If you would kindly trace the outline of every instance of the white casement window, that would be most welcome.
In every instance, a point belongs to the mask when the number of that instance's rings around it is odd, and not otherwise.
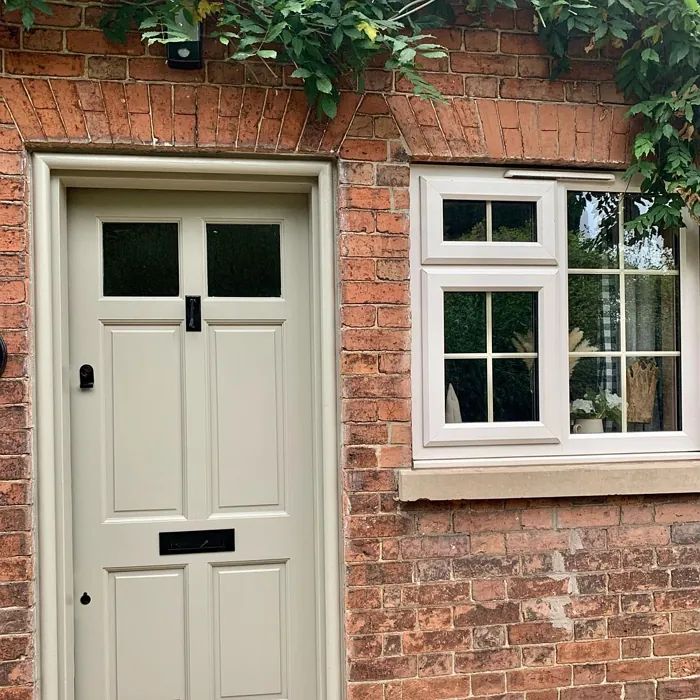
[[[700,450],[700,413],[697,406],[700,355],[698,230],[692,224],[680,230],[634,230],[627,224],[650,204],[617,174],[524,172],[485,168],[416,166],[412,172],[412,255],[414,446],[415,468],[638,460],[671,455],[678,459],[697,458]]]

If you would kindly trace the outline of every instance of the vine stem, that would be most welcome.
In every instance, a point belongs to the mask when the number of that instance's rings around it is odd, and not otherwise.
[[[398,21],[427,7],[435,2],[435,0],[412,0],[397,14],[392,17],[390,21]]]

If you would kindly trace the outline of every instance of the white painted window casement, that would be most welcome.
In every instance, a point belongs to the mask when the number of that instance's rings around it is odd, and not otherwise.
[[[616,173],[522,172],[491,168],[416,166],[412,172],[413,425],[414,474],[452,470],[455,478],[472,470],[509,469],[584,464],[633,464],[684,461],[687,466],[700,456],[700,418],[695,397],[700,359],[698,347],[700,271],[697,227],[689,222],[682,230],[632,227],[631,222],[648,208],[649,202]],[[606,493],[604,485],[582,491]]]

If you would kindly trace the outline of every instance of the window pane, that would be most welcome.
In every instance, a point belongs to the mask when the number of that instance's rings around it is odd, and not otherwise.
[[[627,430],[631,432],[646,431],[675,431],[681,429],[680,410],[680,357],[652,357],[650,358],[627,358]]]
[[[443,200],[443,240],[468,242],[479,241],[486,241],[486,202],[482,201],[460,200]]]
[[[590,357],[580,358],[572,357],[569,362],[570,376],[570,391],[571,431],[576,434],[582,433],[619,432],[621,428],[621,397],[620,362],[619,358],[605,357]]]
[[[492,240],[500,242],[537,242],[536,217],[536,202],[507,202],[493,201],[492,206]]]
[[[569,276],[569,325],[570,337],[582,334],[581,342],[586,346],[578,350],[597,351],[619,350],[619,317],[620,313],[619,298],[619,277],[615,275],[583,275],[575,274]]]
[[[618,268],[619,218],[619,194],[610,193],[570,192],[568,196],[568,249],[569,267],[575,269]]]
[[[537,293],[531,292],[494,292],[492,296],[493,330],[493,351],[497,353],[526,352],[530,353],[537,352]]]
[[[539,414],[537,402],[537,360],[533,358],[521,359],[493,359],[494,421],[535,421],[539,419]]]
[[[105,296],[179,296],[179,286],[178,223],[167,223],[104,222],[102,226],[103,250],[103,292]]]
[[[220,297],[281,297],[281,273],[280,228],[278,224],[207,224],[207,249],[208,295]]]
[[[679,349],[678,341],[679,321],[679,278],[675,275],[626,275],[625,282],[626,332],[627,350],[632,351],[673,351]]]
[[[671,270],[678,268],[678,253],[679,243],[677,231],[661,230],[656,226],[640,231],[628,229],[624,235],[625,249],[624,256],[626,268],[631,269]],[[647,211],[651,205],[651,200],[641,195],[627,194],[625,198],[625,222],[630,221]]]
[[[445,415],[446,423],[461,423],[486,422],[488,418],[487,397],[486,360],[478,359],[474,360],[445,360]]]
[[[444,297],[444,340],[446,353],[477,353],[486,351],[486,315],[485,306],[486,294],[479,292],[445,292]]]

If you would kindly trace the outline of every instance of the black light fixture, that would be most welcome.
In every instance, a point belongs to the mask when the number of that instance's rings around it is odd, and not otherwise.
[[[182,40],[171,41],[166,44],[167,50],[167,64],[170,68],[190,70],[202,68],[203,38],[203,25],[199,22],[193,23],[187,20],[183,13],[180,13],[177,23],[178,29],[178,37],[182,35]]]
[[[2,376],[7,364],[8,352],[6,344],[1,335],[0,338],[0,377]]]

